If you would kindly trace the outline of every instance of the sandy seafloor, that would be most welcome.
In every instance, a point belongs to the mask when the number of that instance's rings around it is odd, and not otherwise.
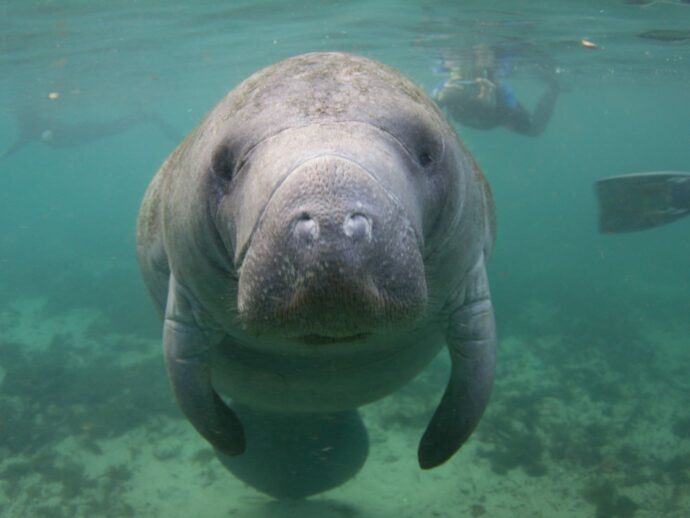
[[[344,486],[302,502],[274,501],[233,478],[214,458],[209,447],[181,417],[171,398],[157,340],[109,332],[106,318],[96,310],[51,308],[39,299],[27,299],[5,307],[0,316],[0,377],[2,381],[0,429],[4,437],[0,466],[0,516],[33,517],[120,516],[269,517],[506,517],[687,517],[690,512],[690,413],[679,414],[690,387],[685,373],[690,370],[690,355],[678,346],[686,331],[664,325],[664,331],[641,319],[622,346],[605,348],[596,343],[575,343],[562,335],[549,333],[549,319],[558,321],[559,309],[529,302],[514,322],[541,322],[541,337],[502,333],[498,373],[492,402],[477,431],[457,455],[443,467],[424,473],[416,464],[416,445],[445,384],[446,367],[441,359],[397,394],[362,409],[370,435],[371,453],[362,471]]]

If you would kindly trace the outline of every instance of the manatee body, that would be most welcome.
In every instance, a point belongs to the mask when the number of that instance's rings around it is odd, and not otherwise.
[[[489,399],[494,374],[495,326],[485,267],[493,241],[494,219],[490,190],[475,162],[431,99],[397,71],[369,59],[341,53],[311,53],[286,60],[256,72],[227,95],[165,161],[147,190],[139,216],[136,245],[144,280],[164,321],[165,360],[175,397],[184,414],[230,470],[256,488],[277,497],[300,498],[337,486],[358,472],[368,453],[367,436],[356,408],[391,393],[417,375],[446,344],[451,358],[451,373],[445,393],[422,438],[417,455],[422,468],[432,468],[448,460],[474,430]]]

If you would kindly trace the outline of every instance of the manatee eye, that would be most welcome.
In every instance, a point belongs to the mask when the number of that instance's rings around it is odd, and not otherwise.
[[[217,148],[212,157],[211,166],[212,171],[218,176],[226,180],[231,180],[235,172],[235,162],[232,150],[227,145],[222,145]]]
[[[418,156],[418,161],[421,166],[425,168],[429,166],[434,162],[433,157],[430,151],[426,150],[423,150]]]

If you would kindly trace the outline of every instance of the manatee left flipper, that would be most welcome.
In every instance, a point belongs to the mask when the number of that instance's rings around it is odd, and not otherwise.
[[[488,403],[494,378],[495,364],[496,337],[494,313],[488,289],[485,268],[482,261],[479,270],[475,269],[476,280],[470,284],[467,296],[468,301],[456,312],[452,314],[447,339],[451,360],[451,374],[446,390],[438,407],[421,440],[418,451],[418,458],[421,469],[431,469],[447,461],[461,446],[475,429]]]
[[[166,365],[176,399],[183,412],[199,433],[221,452],[227,455],[239,455],[245,451],[245,440],[243,427],[237,416],[221,399],[215,391],[211,382],[210,345],[207,338],[193,318],[186,299],[180,292],[172,274],[170,280],[163,335]]]

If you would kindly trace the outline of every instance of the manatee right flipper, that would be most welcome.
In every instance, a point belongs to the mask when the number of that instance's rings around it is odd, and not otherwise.
[[[451,374],[446,390],[438,407],[421,440],[418,451],[418,458],[421,469],[431,469],[447,461],[462,445],[475,429],[488,403],[494,378],[495,364],[496,336],[494,316],[483,257],[471,274],[475,277],[469,282],[466,297],[466,301],[460,309],[452,314],[447,336],[448,347],[451,359]]]
[[[194,319],[189,304],[171,274],[166,310],[163,337],[167,370],[177,402],[185,415],[201,435],[205,438],[218,450],[227,455],[238,455],[244,452],[245,440],[243,427],[237,416],[222,400],[214,390],[211,379],[210,350],[212,346]]]

